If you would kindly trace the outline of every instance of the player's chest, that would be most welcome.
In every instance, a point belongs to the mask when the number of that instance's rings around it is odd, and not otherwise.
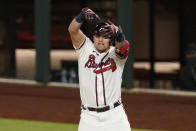
[[[100,74],[98,73],[109,72],[107,71],[114,72],[117,68],[117,66],[115,61],[111,56],[109,53],[108,51],[108,53],[100,54],[92,52],[91,54],[90,52],[87,56],[84,67],[85,69],[89,69],[93,70],[93,73]]]

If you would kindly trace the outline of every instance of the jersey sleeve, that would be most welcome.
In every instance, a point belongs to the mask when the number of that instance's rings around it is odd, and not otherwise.
[[[111,53],[112,58],[114,58],[117,63],[122,66],[124,65],[128,57],[127,57],[124,59],[120,59],[115,52],[115,47],[110,47],[112,48]]]
[[[81,45],[80,43],[80,46],[78,48],[74,47],[79,56],[81,56],[87,54],[89,54],[87,53],[91,51],[89,50],[91,50],[93,46],[93,42],[87,37],[85,37],[85,39]]]

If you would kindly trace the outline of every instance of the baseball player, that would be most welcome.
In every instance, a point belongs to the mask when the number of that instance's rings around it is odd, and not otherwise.
[[[132,131],[126,115],[121,99],[121,80],[122,74],[124,67],[129,51],[129,42],[125,40],[125,37],[120,26],[118,27],[109,21],[108,22],[97,24],[93,33],[93,43],[80,29],[80,28],[84,21],[96,21],[100,19],[98,15],[88,8],[83,8],[79,14],[73,19],[69,26],[69,31],[73,45],[78,55],[79,81],[81,101],[81,113],[79,125],[78,130],[81,131]],[[110,46],[113,42],[115,46]]]

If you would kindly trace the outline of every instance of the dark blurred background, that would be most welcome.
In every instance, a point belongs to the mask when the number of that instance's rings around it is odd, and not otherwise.
[[[131,36],[127,36],[132,43],[131,58],[131,64],[129,64],[130,75],[125,75],[124,78],[131,76],[131,84],[128,88],[136,87],[143,88],[157,88],[183,90],[196,90],[196,59],[196,19],[195,15],[196,11],[196,1],[192,0],[126,0],[122,1],[118,0],[42,0],[0,0],[0,78],[7,78],[35,80],[42,82],[51,82],[51,81],[67,83],[78,83],[77,60],[77,56],[72,45],[70,37],[67,30],[70,22],[79,12],[82,8],[87,6],[97,13],[102,19],[102,21],[109,19],[116,24],[121,24],[121,21],[131,20],[131,27],[130,31]],[[84,23],[82,29],[89,38],[94,27],[89,23]],[[124,5],[125,9],[121,9]]]

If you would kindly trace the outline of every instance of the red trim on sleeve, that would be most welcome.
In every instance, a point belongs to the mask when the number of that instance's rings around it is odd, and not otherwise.
[[[124,48],[123,46],[120,50],[122,54],[126,53],[130,46],[130,44],[127,40],[126,43],[124,46]]]

